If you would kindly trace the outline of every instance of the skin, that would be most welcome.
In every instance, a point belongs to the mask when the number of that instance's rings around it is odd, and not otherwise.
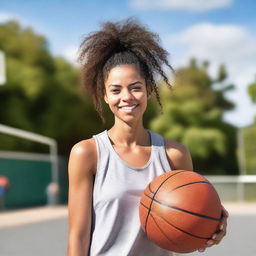
[[[111,69],[105,82],[105,94],[104,99],[113,113],[115,122],[112,128],[108,132],[109,137],[115,150],[123,160],[132,166],[136,167],[140,167],[144,165],[148,162],[151,151],[151,144],[149,134],[143,126],[143,115],[147,106],[147,101],[150,96],[147,92],[145,80],[134,65],[121,65]],[[97,154],[95,140],[93,138],[81,141],[73,146],[70,154],[68,170],[69,176],[69,199],[68,203],[69,217],[69,231],[68,256],[84,256],[86,251],[88,253],[90,243],[91,215],[93,183],[93,177],[96,173],[97,161]],[[175,141],[165,139],[166,154],[172,170],[193,170],[192,160],[189,152],[185,146]],[[218,232],[213,235],[211,240],[207,241],[207,246],[198,250],[203,252],[206,248],[219,243],[226,234],[227,220],[228,215],[227,211],[223,207],[223,217],[220,223]],[[124,107],[137,106],[132,110],[126,110]]]

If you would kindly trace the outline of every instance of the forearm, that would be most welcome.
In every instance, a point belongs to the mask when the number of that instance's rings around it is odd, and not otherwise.
[[[88,256],[89,252],[89,240],[81,239],[80,237],[80,239],[76,237],[69,237],[68,248],[67,252],[67,256]]]

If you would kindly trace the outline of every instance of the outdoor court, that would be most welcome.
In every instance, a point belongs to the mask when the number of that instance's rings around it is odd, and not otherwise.
[[[6,256],[66,256],[68,226],[67,228],[67,208],[64,206],[56,207],[44,207],[10,212],[0,213],[0,256]],[[256,203],[244,204],[224,203],[224,206],[229,210],[230,214],[228,225],[228,233],[220,245],[210,248],[203,253],[192,253],[183,255],[196,256],[200,255],[209,256],[256,256],[255,230],[256,226]],[[120,254],[112,256],[125,256]]]

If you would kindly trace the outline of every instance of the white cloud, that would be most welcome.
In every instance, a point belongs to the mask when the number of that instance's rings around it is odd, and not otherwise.
[[[194,57],[202,61],[206,60],[210,60],[210,73],[214,76],[216,76],[217,69],[220,64],[225,64],[227,68],[229,77],[228,81],[234,83],[236,86],[236,90],[227,94],[227,97],[237,104],[237,109],[225,115],[226,120],[238,126],[242,126],[250,124],[256,113],[256,108],[250,101],[247,91],[247,87],[254,79],[256,72],[256,38],[251,35],[245,28],[239,26],[229,25],[216,25],[207,23],[203,23],[188,28],[180,33],[174,34],[168,37],[167,42],[165,42],[174,54],[174,60],[175,66],[187,65],[189,58]]]
[[[216,61],[223,61],[223,60],[231,62],[232,61],[246,61],[246,62],[255,60],[256,54],[256,38],[251,37],[248,31],[242,27],[230,25],[216,25],[204,23],[205,24],[201,24],[193,26],[180,33],[171,36],[170,41],[177,44],[182,44],[187,47],[187,54],[191,55],[195,55],[202,58],[210,58]]]
[[[229,6],[232,4],[233,0],[130,0],[130,2],[131,6],[137,9],[144,10],[154,9],[171,10],[177,10],[177,9],[189,11],[200,12],[208,11],[214,9],[220,8],[224,8]]]
[[[31,28],[38,34],[47,35],[49,28],[45,27],[44,26],[44,25],[39,23],[35,21],[30,19],[24,18],[24,16],[19,16],[18,14],[14,13],[0,11],[0,23],[5,23],[11,20],[17,21],[22,28],[30,27]]]
[[[20,24],[24,25],[28,25],[28,21],[27,21],[22,17],[21,17],[18,15],[13,13],[5,12],[0,12],[0,23],[4,23],[9,21],[10,20],[15,20],[19,22]]]
[[[62,56],[72,64],[74,65],[78,65],[78,61],[77,60],[79,52],[79,50],[77,46],[71,46],[63,50],[60,54]]]

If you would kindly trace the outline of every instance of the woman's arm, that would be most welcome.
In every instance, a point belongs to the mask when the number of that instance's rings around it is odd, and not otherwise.
[[[177,142],[170,140],[165,140],[165,146],[168,160],[172,169],[175,170],[186,170],[193,171],[193,166],[191,157],[189,152],[185,146]],[[223,238],[226,234],[227,224],[228,213],[226,209],[222,206],[222,218],[220,222],[219,227],[216,233],[214,234],[213,235],[211,239],[207,241],[207,243],[206,247],[198,249],[201,252],[205,251],[206,248],[211,246],[215,244],[219,244]]]
[[[222,218],[219,224],[219,226],[217,232],[214,234],[213,235],[211,239],[207,241],[207,246],[204,248],[200,248],[199,250],[200,252],[204,252],[206,248],[206,247],[210,247],[216,244],[219,244],[223,238],[226,234],[227,230],[227,219],[229,215],[228,211],[222,206]]]
[[[72,148],[70,155],[68,167],[69,180],[68,207],[69,234],[68,245],[68,256],[84,256],[88,254],[90,243],[91,222],[92,212],[91,214],[92,204],[93,178],[94,172],[96,168],[97,159],[96,146],[93,138],[88,140],[85,140],[78,143]]]
[[[168,160],[172,170],[184,170],[193,171],[193,165],[190,153],[186,147],[182,144],[175,141],[165,139],[165,147]]]

